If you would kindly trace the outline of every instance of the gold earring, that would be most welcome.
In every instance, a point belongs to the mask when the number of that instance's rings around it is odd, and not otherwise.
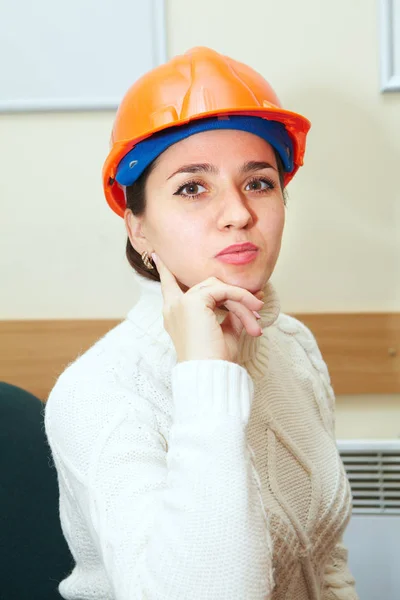
[[[150,261],[149,255],[147,251],[144,251],[141,256],[143,261],[143,262],[148,269],[153,270],[154,268]]]

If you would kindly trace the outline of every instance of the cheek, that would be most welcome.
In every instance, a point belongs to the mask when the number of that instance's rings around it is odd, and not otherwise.
[[[175,277],[182,290],[185,291],[197,283],[210,275],[210,269],[207,242],[208,236],[203,221],[175,215],[175,217],[164,223],[165,227],[162,233],[161,246],[164,250],[163,254],[165,262]]]
[[[194,247],[202,242],[204,246],[204,237],[207,231],[207,227],[206,220],[196,215],[185,214],[177,216],[177,227],[179,230],[179,236],[177,241],[182,240],[191,241]]]
[[[204,249],[206,237],[206,224],[200,219],[183,214],[183,215],[178,212],[168,211],[162,218],[157,220],[157,236],[169,255],[180,260],[189,258],[195,255],[199,256],[199,250]]]
[[[285,222],[285,207],[283,201],[272,205],[264,212],[260,218],[260,228],[264,234],[267,241],[274,241],[280,243],[280,239],[281,239]]]

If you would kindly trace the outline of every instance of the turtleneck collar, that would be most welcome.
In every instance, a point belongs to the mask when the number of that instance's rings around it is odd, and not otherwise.
[[[127,318],[135,324],[143,333],[149,337],[152,344],[156,343],[160,345],[166,350],[171,350],[176,357],[173,342],[163,326],[163,296],[160,282],[148,279],[136,273],[134,275],[138,284],[140,295],[136,304],[128,313]],[[250,336],[244,328],[239,341],[239,363],[247,368],[252,376],[256,378],[264,374],[267,363],[267,358],[265,334],[259,337]],[[259,313],[261,318],[258,322],[262,329],[270,327],[277,319],[280,312],[280,304],[273,285],[268,281],[264,287],[264,304]],[[228,312],[218,307],[215,311],[218,322],[222,323]]]

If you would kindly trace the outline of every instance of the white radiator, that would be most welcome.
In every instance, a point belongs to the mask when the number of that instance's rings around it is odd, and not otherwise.
[[[356,581],[356,590],[361,600],[400,600],[400,440],[337,440],[337,445],[345,467],[352,490],[353,502],[353,513],[344,536],[344,542],[349,551],[349,567]]]

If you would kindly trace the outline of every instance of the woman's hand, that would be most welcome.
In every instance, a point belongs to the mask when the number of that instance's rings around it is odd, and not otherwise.
[[[185,292],[180,289],[175,277],[157,255],[151,254],[157,267],[160,278],[164,302],[163,310],[164,326],[173,341],[177,355],[177,362],[204,359],[218,359],[236,362],[238,357],[238,343],[243,327],[250,335],[257,336],[263,335],[253,311],[260,309],[264,303],[255,296],[263,297],[263,291],[259,292],[255,295],[243,288],[227,284],[215,277],[211,277],[195,285]],[[220,326],[214,312],[219,305],[225,305],[228,310],[227,316]]]

